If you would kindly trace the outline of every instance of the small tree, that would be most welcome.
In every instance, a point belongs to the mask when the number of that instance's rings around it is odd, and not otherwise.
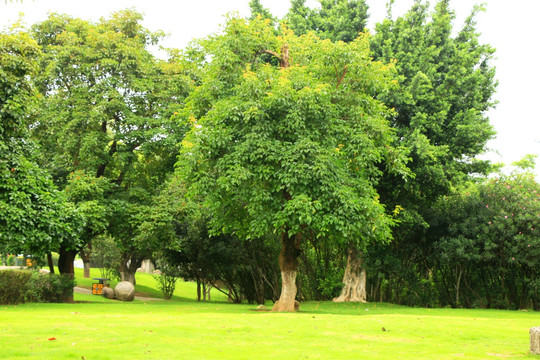
[[[121,253],[117,246],[115,241],[110,236],[102,235],[95,238],[92,243],[93,247],[91,254],[91,262],[100,269],[101,278],[116,279],[120,279],[119,269],[118,271],[120,265]]]
[[[178,267],[171,264],[166,260],[160,256],[156,262],[156,268],[159,269],[160,273],[154,274],[154,279],[156,280],[158,287],[162,292],[165,300],[170,300],[175,290],[177,280],[181,277],[181,272]]]

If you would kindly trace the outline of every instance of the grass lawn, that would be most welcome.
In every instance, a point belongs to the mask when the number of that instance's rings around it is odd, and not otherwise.
[[[529,328],[540,325],[540,312],[411,308],[380,303],[362,304],[336,304],[329,302],[309,302],[301,304],[301,311],[297,313],[275,313],[254,311],[255,305],[225,303],[225,296],[212,294],[214,302],[196,303],[194,284],[181,282],[172,300],[123,303],[96,296],[75,294],[76,304],[29,304],[0,307],[0,359],[220,359],[505,359],[540,359],[540,356],[529,355]],[[137,292],[158,297],[153,278],[149,275],[137,274]],[[92,282],[79,277],[79,285],[86,286]]]

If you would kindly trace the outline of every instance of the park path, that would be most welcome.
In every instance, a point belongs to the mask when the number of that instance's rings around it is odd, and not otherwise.
[[[75,293],[84,294],[90,294],[93,292],[89,289],[80,287],[77,286],[73,288]],[[165,300],[160,298],[155,298],[139,296],[135,296],[136,301],[137,300],[146,301],[158,301]]]

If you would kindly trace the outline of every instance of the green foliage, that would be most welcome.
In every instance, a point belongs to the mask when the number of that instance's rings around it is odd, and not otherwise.
[[[22,270],[0,270],[0,304],[6,305],[13,304],[17,304],[25,302],[26,286],[32,274],[31,272]]]
[[[204,43],[212,60],[205,69],[206,77],[190,98],[190,106],[184,120],[192,122],[192,129],[185,139],[177,173],[184,178],[190,195],[204,198],[205,206],[212,215],[211,222],[213,232],[234,232],[241,238],[265,236],[270,232],[294,234],[309,232],[340,241],[365,241],[388,239],[390,222],[378,200],[372,184],[380,174],[379,165],[383,163],[403,171],[403,161],[398,151],[388,146],[394,137],[384,118],[389,110],[371,96],[392,89],[392,67],[370,61],[368,40],[364,36],[348,44],[322,40],[312,35],[300,37],[288,32],[276,37],[272,28],[261,18],[247,23],[240,19],[230,19],[223,34]],[[257,61],[262,52],[275,54],[281,63],[279,67]]]
[[[406,148],[411,159],[409,165],[415,177],[406,181],[391,174],[385,174],[379,184],[378,189],[382,201],[390,210],[398,206],[402,209],[396,217],[398,223],[393,232],[394,243],[382,249],[375,247],[370,250],[374,274],[368,275],[376,290],[375,298],[402,303],[413,304],[426,299],[428,305],[439,303],[439,295],[448,300],[444,287],[434,291],[433,283],[442,280],[433,275],[433,239],[427,236],[433,205],[441,197],[449,194],[473,175],[489,173],[492,169],[488,162],[475,158],[485,150],[486,142],[495,135],[485,113],[493,106],[492,96],[496,88],[495,71],[491,64],[494,51],[489,45],[481,44],[476,27],[475,18],[481,9],[477,7],[466,20],[462,29],[455,36],[452,23],[454,16],[448,1],[437,1],[434,12],[430,15],[428,4],[418,0],[406,14],[394,20],[388,19],[376,25],[376,33],[370,41],[374,57],[382,61],[395,61],[399,84],[397,91],[381,94],[379,99],[396,110],[390,120],[402,146]]]
[[[62,302],[71,295],[73,294],[73,287],[76,286],[76,280],[66,275],[50,274],[42,274],[36,271],[33,271],[31,276],[26,285],[25,300],[27,302],[37,302],[58,303]]]
[[[495,70],[490,64],[494,51],[490,46],[481,44],[475,26],[475,17],[480,9],[476,8],[466,21],[464,26],[454,38],[452,34],[452,23],[454,16],[448,1],[437,1],[434,13],[429,17],[427,4],[417,1],[405,15],[395,20],[387,19],[376,26],[376,32],[371,42],[374,57],[383,61],[396,61],[396,68],[400,76],[400,86],[398,91],[382,95],[380,99],[397,110],[391,121],[403,145],[409,149],[409,155],[412,159],[411,168],[416,175],[415,180],[407,184],[399,183],[399,179],[388,177],[380,195],[410,211],[418,212],[422,216],[422,207],[429,204],[450,191],[452,185],[464,180],[468,174],[489,172],[487,163],[474,158],[484,151],[486,142],[495,135],[485,112],[494,105],[491,98],[496,86],[494,78]]]
[[[31,80],[37,71],[37,62],[41,54],[36,42],[26,33],[15,29],[5,33],[0,33],[0,244],[1,252],[16,253],[31,253],[40,256],[57,247],[62,242],[73,237],[75,229],[71,222],[69,212],[64,209],[65,199],[56,189],[47,173],[37,163],[39,150],[28,136],[29,116],[34,112],[37,97]]]
[[[257,16],[261,16],[264,19],[268,19],[272,21],[274,23],[275,19],[267,8],[264,8],[260,1],[261,0],[250,0],[249,4],[251,15],[249,19],[253,20],[257,18]]]
[[[262,239],[257,239],[242,241],[238,237],[230,235],[210,235],[208,228],[208,218],[200,213],[197,218],[192,215],[177,219],[176,230],[176,235],[163,252],[162,261],[178,271],[178,276],[196,281],[200,285],[214,285],[218,282],[224,283],[230,292],[229,297],[236,302],[240,302],[244,296],[249,302],[264,303],[265,299],[270,298],[276,299],[277,278],[276,265],[277,249],[273,246],[274,242],[265,243]]]
[[[73,287],[77,284],[74,279],[64,276],[53,274],[41,274],[37,271],[19,270],[0,270],[0,304],[17,304],[27,302],[61,302],[73,293]]]
[[[119,270],[121,258],[121,253],[115,241],[111,237],[104,235],[95,238],[92,242],[91,263],[100,269],[100,277],[115,280],[120,278]]]
[[[160,259],[156,261],[156,268],[160,270],[160,273],[154,275],[154,278],[160,291],[162,292],[165,300],[170,300],[175,290],[177,279],[181,276],[181,272],[177,266],[172,265],[166,261]]]
[[[435,242],[435,249],[440,255],[440,263],[447,281],[454,284],[457,291],[453,304],[462,305],[480,304],[487,307],[514,308],[539,307],[539,293],[538,270],[540,266],[540,245],[537,227],[540,219],[540,186],[531,173],[516,173],[509,176],[501,175],[497,178],[489,179],[472,189],[466,189],[442,201],[434,221],[433,237],[440,239]],[[459,282],[466,286],[459,295]],[[477,284],[474,288],[468,284]]]
[[[17,262],[17,258],[16,255],[9,255],[7,256],[6,265],[9,266],[15,266]]]
[[[315,239],[309,239],[309,243],[304,244],[300,257],[301,261],[299,265],[300,271],[299,290],[300,294],[299,298],[303,300],[331,300],[339,294],[343,286],[343,275],[346,264],[346,253],[340,247],[336,247],[327,242]]]
[[[187,61],[181,53],[170,50],[170,59],[166,61],[157,60],[150,51],[150,47],[157,45],[163,34],[145,29],[141,24],[142,15],[127,9],[95,23],[52,13],[47,20],[33,26],[32,34],[44,54],[40,63],[41,73],[37,80],[42,97],[40,109],[32,128],[32,134],[39,142],[43,150],[41,162],[53,175],[54,180],[66,193],[73,209],[83,220],[77,241],[63,246],[62,251],[79,251],[106,230],[115,240],[122,254],[122,271],[133,274],[141,258],[152,253],[151,244],[132,241],[138,234],[138,228],[156,190],[173,169],[178,145],[186,129],[173,122],[171,118],[191,88],[196,76],[196,66]]]
[[[365,28],[368,16],[368,6],[364,0],[319,0],[320,4],[320,8],[310,9],[305,4],[305,0],[292,0],[290,9],[284,20],[287,25],[298,35],[308,34],[311,30],[323,39],[329,39],[335,42],[339,41],[350,42],[356,39]]]

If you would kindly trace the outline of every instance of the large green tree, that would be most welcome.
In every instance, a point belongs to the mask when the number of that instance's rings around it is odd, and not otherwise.
[[[211,60],[206,66],[202,85],[193,92],[186,117],[192,122],[192,129],[184,142],[179,170],[192,194],[203,197],[211,215],[211,225],[215,231],[235,233],[241,238],[256,238],[272,232],[279,235],[282,248],[279,257],[282,280],[281,296],[274,306],[275,311],[292,311],[295,305],[297,265],[303,239],[310,236],[324,238],[333,244],[388,240],[391,220],[387,217],[374,189],[372,180],[380,175],[380,163],[403,170],[401,156],[389,146],[394,136],[385,119],[388,109],[373,97],[376,93],[391,91],[393,68],[370,60],[368,39],[363,36],[348,44],[322,40],[312,34],[299,37],[286,29],[278,36],[267,20],[260,17],[250,22],[240,19],[230,19],[223,35],[213,37],[204,43]],[[270,54],[276,61],[268,62],[263,54]]]
[[[29,134],[30,115],[35,109],[37,94],[31,80],[38,70],[38,60],[41,54],[39,47],[29,34],[18,29],[13,29],[0,34],[0,252],[24,253],[42,256],[57,249],[60,244],[68,244],[76,236],[76,224],[70,220],[70,209],[66,209],[67,204],[64,197],[57,190],[47,172],[38,165],[36,155],[40,150],[31,140]]]
[[[421,240],[428,226],[426,219],[432,204],[473,173],[485,173],[490,170],[487,162],[480,161],[475,157],[484,151],[486,143],[494,134],[485,113],[493,104],[491,97],[495,89],[494,70],[490,63],[494,49],[480,43],[476,29],[475,17],[482,8],[476,7],[456,37],[453,32],[454,15],[448,0],[438,1],[431,17],[428,4],[418,0],[405,15],[394,20],[391,17],[391,2],[389,9],[389,18],[378,24],[371,42],[373,58],[387,63],[395,61],[400,85],[395,91],[378,95],[379,99],[395,110],[390,120],[400,140],[394,145],[407,148],[411,161],[409,165],[416,177],[406,179],[387,172],[377,188],[388,209],[400,208],[399,225],[394,228],[393,235],[397,240],[389,247],[400,254],[391,253],[402,263],[401,270],[412,271],[425,257],[426,246]],[[313,31],[325,39],[351,41],[353,32],[362,31],[365,24],[367,5],[353,1],[321,1],[321,9],[309,9],[303,0],[292,0],[290,10],[285,19],[295,32],[301,34]],[[362,264],[362,254],[356,249],[350,247],[342,295],[336,300],[365,300],[365,277]],[[356,21],[348,19],[354,11],[358,12]],[[331,30],[323,24],[332,24]],[[400,279],[405,277],[395,274]]]
[[[66,264],[72,263],[73,258],[96,234],[107,229],[119,244],[123,252],[122,278],[134,281],[135,270],[149,253],[145,246],[140,247],[132,241],[136,235],[139,213],[149,206],[153,195],[168,172],[172,172],[175,159],[175,145],[183,134],[182,128],[171,122],[170,118],[185,96],[191,80],[177,56],[171,56],[171,62],[158,61],[150,51],[150,47],[157,44],[163,33],[149,31],[141,25],[142,15],[128,9],[114,14],[108,19],[103,19],[96,23],[55,14],[33,27],[33,35],[44,53],[39,81],[43,102],[33,128],[33,134],[44,150],[43,163],[52,173],[57,184],[62,187],[67,186],[70,173],[76,173],[88,185],[105,178],[109,186],[101,195],[93,199],[109,216],[93,216],[86,229],[76,249],[61,249],[61,255],[66,254]],[[91,199],[73,200],[78,207],[83,206]],[[60,271],[71,271],[67,268]]]
[[[368,16],[368,7],[365,1],[335,0],[321,0],[319,8],[310,8],[305,4],[305,0],[291,0],[291,7],[283,20],[297,35],[313,32],[323,39],[328,39],[335,42],[339,41],[350,42],[356,39],[365,29]],[[363,266],[363,251],[357,247],[356,242],[351,242],[347,248],[347,260],[342,281],[343,287],[340,295],[334,298],[334,301],[366,301],[366,275]],[[320,269],[329,267],[330,262],[341,262],[340,259],[329,259],[328,255],[336,252],[329,250],[326,242],[312,242],[316,254],[326,252],[325,259],[321,262],[320,256],[317,256],[317,265],[310,265],[307,257],[303,258],[306,266]],[[322,279],[312,279],[311,282],[319,284],[316,288],[323,286]],[[330,274],[324,274],[325,281],[329,281]],[[334,268],[327,271],[333,273]]]
[[[387,271],[379,268],[379,275],[386,273],[388,277],[385,281],[395,288],[414,289],[421,284],[421,279],[431,272],[432,266],[427,261],[429,252],[434,251],[425,236],[432,205],[442,196],[447,194],[471,175],[490,172],[489,162],[478,160],[478,155],[484,152],[487,141],[493,137],[494,132],[486,113],[493,105],[492,96],[496,88],[495,71],[490,62],[495,51],[488,45],[481,44],[474,20],[481,8],[476,7],[456,36],[453,27],[454,14],[450,7],[450,0],[437,1],[432,14],[426,4],[418,0],[406,14],[394,20],[388,18],[376,26],[376,33],[371,42],[374,57],[385,62],[395,58],[400,84],[399,90],[389,94],[384,94],[379,98],[397,111],[390,121],[397,132],[401,145],[407,147],[412,160],[409,166],[415,175],[414,180],[405,181],[390,174],[385,176],[378,189],[382,200],[388,207],[401,206],[400,224],[394,231],[394,242],[382,252]],[[398,290],[388,300],[399,301]]]

